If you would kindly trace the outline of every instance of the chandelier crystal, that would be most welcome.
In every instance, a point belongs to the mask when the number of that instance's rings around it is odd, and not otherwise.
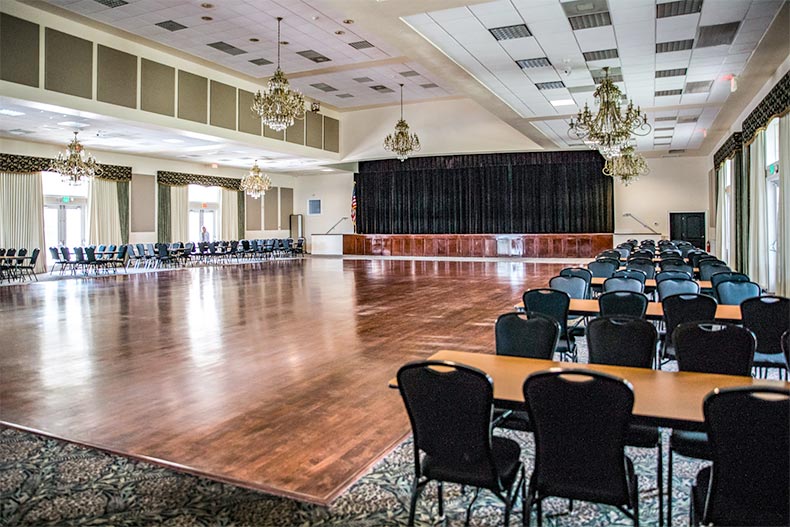
[[[634,108],[633,102],[629,101],[624,113],[620,110],[623,94],[610,78],[608,67],[604,67],[604,78],[594,92],[595,101],[598,106],[598,111],[594,116],[587,104],[578,114],[575,119],[571,119],[568,133],[570,137],[581,140],[593,147],[599,149],[604,156],[608,158],[618,156],[621,149],[625,147],[633,135],[645,136],[653,129],[647,121],[647,115],[641,112],[639,107]]]
[[[614,178],[619,178],[624,185],[627,186],[636,181],[642,176],[649,174],[650,170],[644,158],[635,152],[635,148],[631,145],[627,145],[621,149],[619,156],[608,158],[603,169],[603,173]]]
[[[68,144],[66,152],[59,152],[57,157],[53,162],[51,170],[59,174],[63,181],[73,186],[81,185],[82,180],[92,178],[102,173],[101,167],[92,155],[87,152],[77,138],[78,132],[75,131],[73,140]]]
[[[259,90],[254,96],[251,110],[259,116],[264,124],[274,131],[281,132],[293,124],[295,119],[303,119],[305,115],[305,102],[304,95],[289,86],[289,82],[280,67],[280,27],[283,17],[277,17],[278,26],[277,37],[277,67],[273,77],[268,81],[267,86],[263,93]]]
[[[410,133],[408,124],[403,118],[403,84],[400,84],[400,117],[395,126],[395,132],[387,135],[384,141],[383,146],[385,150],[393,152],[401,162],[408,158],[410,154],[420,151],[421,147],[419,139],[416,134]]]
[[[254,199],[257,199],[264,195],[266,191],[270,189],[272,184],[270,177],[261,170],[257,164],[257,160],[255,160],[252,169],[242,179],[240,185],[241,190]]]

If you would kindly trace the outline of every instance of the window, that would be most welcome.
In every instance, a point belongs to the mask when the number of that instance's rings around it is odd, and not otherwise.
[[[207,187],[199,185],[188,185],[188,192],[189,209],[188,226],[188,231],[189,239],[198,242],[203,241],[211,241],[219,238],[218,227],[219,212],[221,195],[219,187]],[[204,226],[207,232],[207,236],[202,236],[202,230]]]
[[[723,238],[722,243],[722,254],[721,259],[728,263],[733,261],[731,250],[731,242],[733,230],[733,186],[733,159],[727,159],[724,165],[724,179],[725,189],[723,218],[722,233]]]
[[[778,223],[780,190],[779,185],[779,143],[778,130],[779,118],[774,118],[768,125],[766,129],[766,150],[765,154],[766,164],[765,170],[766,184],[766,219],[769,251],[768,256],[768,291],[776,291],[778,243]]]
[[[44,226],[45,246],[50,247],[66,246],[71,248],[84,245],[86,240],[88,192],[89,185],[86,181],[79,185],[71,185],[63,181],[57,173],[51,172],[42,172],[42,185],[44,197]]]
[[[308,215],[321,215],[321,199],[309,199],[308,202]]]

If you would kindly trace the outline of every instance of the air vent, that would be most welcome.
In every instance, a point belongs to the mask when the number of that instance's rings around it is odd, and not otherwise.
[[[155,24],[155,25],[162,28],[172,32],[182,30],[187,28],[187,26],[183,25],[172,20],[168,20]]]
[[[658,128],[660,127],[655,127],[654,130],[656,132],[665,131],[674,130],[674,127],[670,126],[671,127],[664,127]]]
[[[338,91],[338,89],[329,85],[325,83],[317,83],[309,85],[315,88],[324,92],[329,92]]]
[[[700,12],[702,7],[702,0],[681,0],[672,2],[657,4],[656,7],[656,18],[663,18],[691,14]]]
[[[581,93],[593,92],[596,88],[596,86],[592,85],[587,85],[589,86],[568,87],[568,91],[572,94]]]
[[[719,24],[699,27],[696,43],[696,48],[709,47],[723,45],[731,45],[740,26],[740,22],[733,22],[731,23]]]
[[[608,11],[600,13],[579,16],[569,17],[568,19],[573,30],[579,30],[607,26],[611,25],[611,19]]]
[[[612,82],[623,82],[622,71],[620,67],[609,68],[609,77]],[[591,70],[591,74],[595,83],[600,84],[605,77],[605,73],[603,69],[599,69],[595,70]]]
[[[686,150],[684,149],[671,149],[667,152],[670,154],[681,154],[686,152]]]
[[[674,130],[672,129],[662,131],[656,130],[654,134],[654,138],[659,139],[670,138],[673,136]]]
[[[523,69],[545,67],[550,67],[551,63],[548,58],[544,57],[539,58],[523,59],[516,61],[519,67]]]
[[[404,77],[413,77],[421,75],[418,72],[410,70],[411,71],[407,71],[401,72],[399,74]]]
[[[681,51],[688,50],[692,49],[694,42],[693,38],[692,39],[684,40],[664,42],[656,44],[656,53],[663,53]]]
[[[259,59],[255,59],[248,61],[258,66],[261,66],[273,64],[272,62],[264,58],[257,58]]]
[[[540,90],[545,90],[560,89],[566,87],[562,81],[550,81],[552,82],[535,83],[535,86]]]
[[[9,133],[13,135],[26,135],[35,133],[33,131],[21,129],[17,128],[17,129],[8,130],[8,134]]]
[[[680,76],[685,76],[687,72],[687,68],[676,68],[678,69],[660,70],[656,71],[655,77],[660,78]]]
[[[712,81],[697,81],[695,82],[687,82],[684,89],[684,93],[690,94],[709,93],[712,85]]]
[[[124,0],[93,0],[96,2],[110,8],[116,8],[128,4],[128,2]]]
[[[383,85],[374,85],[372,86],[368,86],[372,89],[380,93],[392,93],[395,91]]]
[[[371,82],[374,80],[368,77],[360,77],[358,78],[353,78],[353,80],[359,83],[364,83]]]
[[[427,83],[425,84],[421,84],[420,86],[425,89],[429,89],[436,88],[440,87],[437,84],[433,83]]]
[[[358,50],[371,48],[375,47],[371,43],[365,40],[349,43],[350,46]]]
[[[248,52],[224,42],[221,41],[208,44],[208,46],[218,50],[234,56],[244,54]]]
[[[342,93],[344,94],[340,94],[336,95],[336,97],[345,99],[346,98],[353,98],[354,96],[354,95],[347,93]]]
[[[587,52],[583,53],[585,61],[594,61],[610,59],[617,58],[619,57],[617,49],[607,49],[609,50],[604,50]]]
[[[681,95],[682,91],[683,90],[677,89],[673,89],[675,90],[666,90],[656,91],[655,93],[655,97],[670,96]]]
[[[671,117],[656,117],[655,120],[656,122],[673,121],[677,119],[677,117],[673,116]]]
[[[683,124],[696,123],[698,119],[698,116],[680,116],[682,117],[678,117],[677,122],[679,124]]]
[[[321,63],[330,61],[331,59],[313,50],[306,50],[297,52],[297,54],[303,57],[316,63]]]
[[[494,28],[490,28],[489,31],[497,41],[529,37],[533,36],[525,24],[519,24],[521,25],[516,25]]]

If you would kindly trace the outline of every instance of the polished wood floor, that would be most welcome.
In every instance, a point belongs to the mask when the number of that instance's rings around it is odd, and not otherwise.
[[[327,505],[411,431],[398,394],[386,385],[403,362],[427,357],[441,349],[492,352],[494,319],[518,299],[525,288],[541,286],[563,266],[532,263],[308,259],[13,286],[0,288],[0,422],[271,493]]]

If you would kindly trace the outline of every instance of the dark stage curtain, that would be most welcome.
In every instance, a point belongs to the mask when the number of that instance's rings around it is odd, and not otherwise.
[[[401,162],[397,160],[368,161],[359,163],[359,172],[355,176],[358,205],[357,232],[369,234],[457,234],[504,233],[613,233],[614,223],[613,180],[601,173],[605,161],[596,151],[465,155],[415,158]]]

